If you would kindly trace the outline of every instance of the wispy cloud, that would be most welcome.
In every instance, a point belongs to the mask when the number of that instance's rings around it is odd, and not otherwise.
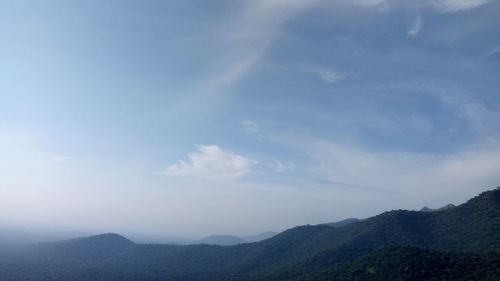
[[[244,130],[251,133],[259,133],[260,129],[260,128],[259,124],[253,121],[249,120],[246,120],[242,122],[241,125]]]
[[[283,173],[285,172],[296,168],[296,165],[292,162],[284,162],[278,159],[274,159],[270,166],[271,166],[273,170],[277,173]]]
[[[211,104],[219,104],[229,92],[230,87],[234,85],[249,73],[258,63],[276,38],[280,36],[280,28],[289,20],[302,11],[313,6],[320,1],[316,0],[305,1],[301,0],[286,1],[282,0],[259,0],[245,3],[239,15],[221,25],[213,31],[213,36],[216,40],[217,50],[223,50],[222,52],[214,54],[223,65],[220,70],[205,77],[188,93],[183,101],[185,106],[190,108],[194,105],[202,105],[209,108]]]
[[[500,166],[500,147],[493,145],[485,145],[454,153],[442,154],[433,154],[402,152],[376,152],[365,149],[361,146],[341,144],[337,142],[320,140],[311,140],[303,143],[303,150],[312,160],[311,170],[312,174],[321,179],[336,183],[341,183],[347,186],[367,186],[376,189],[386,189],[405,194],[409,197],[414,196],[422,198],[429,195],[438,196],[453,192],[464,192],[473,188],[481,188],[497,184],[500,179],[495,167]]]
[[[470,9],[486,4],[491,0],[427,0],[416,3],[414,1],[402,2],[391,0],[361,0],[351,1],[341,0],[332,2],[321,0],[259,0],[244,2],[238,14],[216,26],[207,34],[199,35],[204,39],[196,44],[206,44],[216,48],[211,57],[217,58],[218,67],[196,83],[193,87],[182,94],[181,101],[173,106],[172,111],[192,112],[195,108],[211,108],[216,105],[225,104],[226,97],[231,93],[230,89],[248,75],[263,58],[276,39],[283,35],[283,27],[292,19],[306,10],[322,6],[353,5],[363,9],[378,9],[386,12],[391,10],[391,6],[398,7],[405,6],[418,11],[431,7],[435,12],[447,13]],[[326,83],[337,83],[345,77],[334,71],[321,71],[320,76]],[[410,37],[416,37],[421,30],[423,25],[422,17],[418,15],[414,24],[406,34]]]
[[[275,166],[274,164],[275,170],[276,172],[281,173],[285,171],[285,168],[283,164],[280,160],[276,160],[275,158],[274,162]]]
[[[408,33],[407,33],[409,37],[416,37],[419,33],[421,31],[423,24],[422,17],[423,16],[419,15],[415,18],[415,20],[412,26],[408,31]]]
[[[318,73],[322,80],[327,83],[334,84],[339,82],[343,80],[344,78],[344,76],[335,71],[327,69],[326,69],[318,71]]]
[[[374,8],[381,9],[384,11],[389,11],[393,6],[395,7],[403,5],[409,7],[420,9],[428,7],[432,8],[436,11],[442,13],[451,13],[475,8],[491,2],[493,0],[428,0],[416,1],[386,0],[358,0],[354,1],[348,1],[352,4],[366,8]]]
[[[166,168],[165,173],[167,175],[177,177],[182,177],[192,179],[196,179],[216,181],[233,181],[239,179],[251,172],[253,166],[257,164],[257,161],[237,154],[229,150],[223,149],[215,145],[199,145],[197,151],[188,154],[189,161],[187,162],[181,160],[180,163],[172,165]]]
[[[490,2],[492,1],[490,0],[433,0],[435,1],[430,1],[430,4],[436,9],[441,12],[456,12],[458,11],[472,9],[481,6]]]
[[[486,53],[484,57],[489,57],[497,54],[500,53],[500,46],[497,46],[493,47]]]

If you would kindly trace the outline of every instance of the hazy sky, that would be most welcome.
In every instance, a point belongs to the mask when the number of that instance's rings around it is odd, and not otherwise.
[[[424,205],[436,208],[449,202],[460,203],[479,192],[500,185],[500,1],[476,0],[283,0],[223,1],[31,0],[0,0],[0,222],[66,226],[75,230],[101,232],[133,232],[182,236],[201,236],[214,233],[245,234],[338,220],[348,217],[365,217],[394,208],[418,209]]]

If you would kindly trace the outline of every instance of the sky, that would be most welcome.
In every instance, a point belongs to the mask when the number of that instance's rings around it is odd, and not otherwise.
[[[351,217],[365,218],[390,209],[416,209],[461,203],[480,192],[500,186],[500,0],[301,0],[207,1],[197,0],[147,1],[113,0],[0,0],[0,224],[60,226],[79,231],[133,233],[162,236],[199,237],[211,234],[247,235],[267,231],[280,231],[298,225],[324,223]]]

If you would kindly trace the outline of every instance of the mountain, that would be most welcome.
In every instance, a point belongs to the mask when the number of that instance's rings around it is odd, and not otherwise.
[[[455,205],[450,203],[445,206],[435,209],[431,209],[431,208],[424,206],[421,210],[420,208],[420,212],[428,212],[441,211],[451,209],[456,207]]]
[[[197,241],[189,243],[184,244],[206,244],[210,245],[229,246],[241,244],[246,243],[251,243],[258,242],[263,240],[268,239],[276,235],[276,232],[269,231],[265,232],[259,234],[246,236],[241,237],[232,235],[212,235]]]
[[[277,233],[272,231],[268,231],[259,234],[246,236],[245,236],[241,238],[249,243],[252,243],[257,242],[271,238],[276,235],[279,233]]]
[[[135,244],[120,235],[109,234],[54,243],[45,243],[7,253],[0,253],[0,280],[165,280],[368,280],[499,280],[498,267],[500,263],[500,188],[482,193],[465,203],[454,208],[431,212],[396,210],[385,212],[379,215],[340,227],[333,227],[326,225],[308,225],[292,228],[263,241],[223,247],[214,245],[190,245],[184,246]]]
[[[83,238],[79,238],[55,242],[46,242],[25,246],[18,248],[18,253],[40,256],[52,259],[73,259],[78,260],[87,259],[91,260],[107,258],[122,252],[135,245],[135,244],[121,235],[110,233]]]
[[[196,242],[193,244],[200,244],[217,245],[226,246],[247,243],[247,241],[237,236],[229,235],[211,235]]]
[[[322,225],[325,225],[338,228],[346,226],[360,221],[359,219],[355,218],[349,218],[340,221],[331,223],[326,223]]]

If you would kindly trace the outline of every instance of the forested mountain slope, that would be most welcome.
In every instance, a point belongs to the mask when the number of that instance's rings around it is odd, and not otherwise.
[[[39,244],[18,249],[0,256],[0,280],[169,280],[258,280],[329,280],[333,279],[346,280],[356,274],[361,274],[359,280],[377,280],[390,273],[395,275],[385,280],[446,280],[444,276],[457,280],[461,273],[456,264],[470,264],[477,277],[462,280],[489,280],[484,278],[496,278],[498,271],[492,270],[499,263],[500,239],[500,190],[496,189],[482,194],[455,208],[432,212],[422,212],[399,210],[386,212],[374,217],[352,223],[339,228],[326,225],[309,225],[292,228],[264,241],[233,246],[195,245],[183,246],[135,244],[118,235],[109,234],[60,242]],[[430,276],[415,271],[421,270],[432,270],[434,275]],[[409,264],[407,257],[416,254],[415,264]],[[366,268],[375,263],[375,272]],[[380,260],[391,261],[384,267]],[[425,269],[431,262],[437,266]],[[396,266],[398,270],[394,270],[390,265]]]

